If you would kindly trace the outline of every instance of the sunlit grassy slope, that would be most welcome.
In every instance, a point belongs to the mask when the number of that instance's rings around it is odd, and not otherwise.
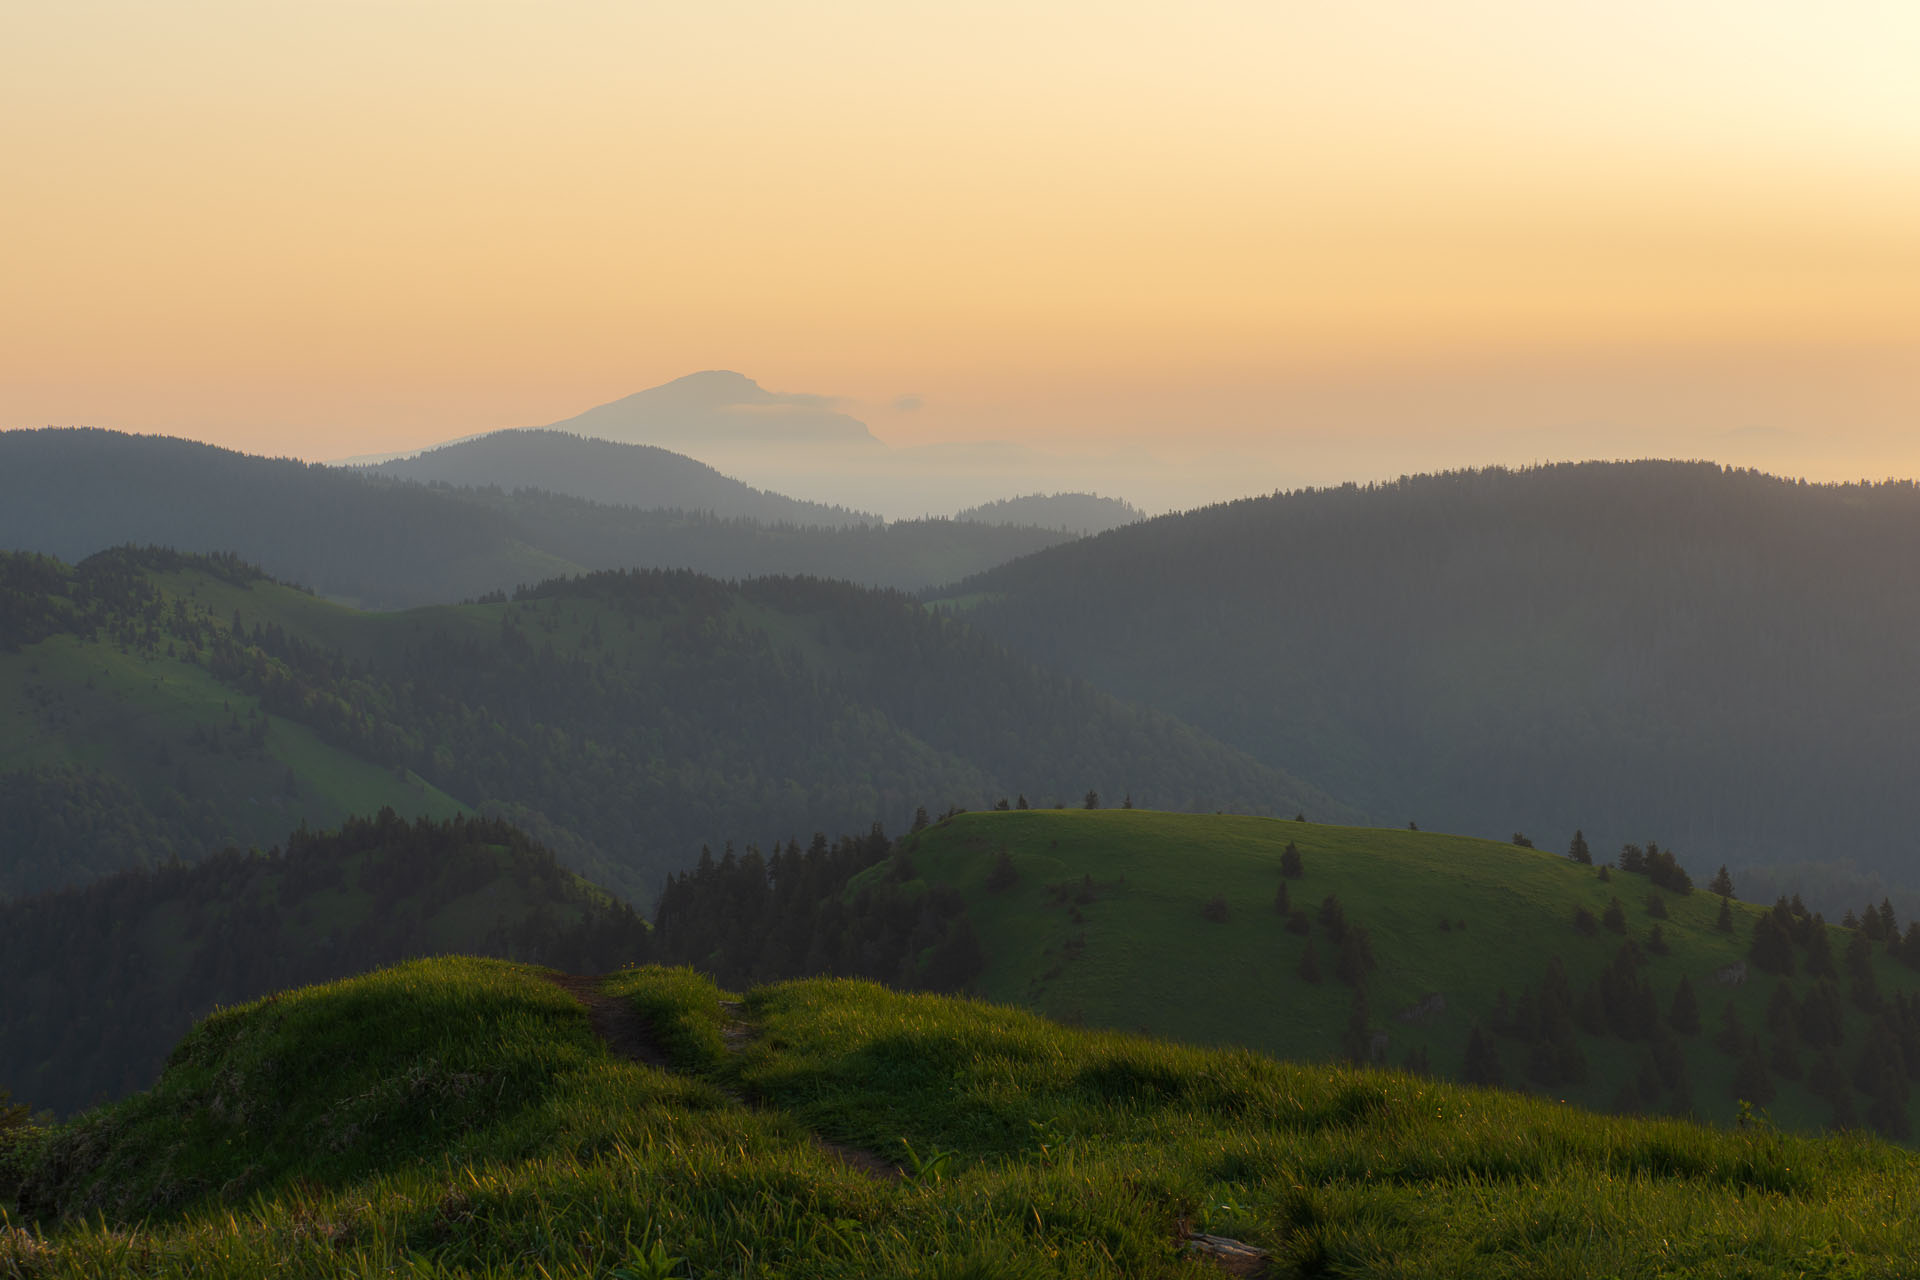
[[[1246,1051],[1208,1051],[1117,1033],[1071,1030],[1007,1008],[832,980],[787,984],[731,998],[689,971],[648,969],[617,974],[604,988],[646,1012],[672,1066],[653,1068],[612,1057],[573,998],[525,967],[458,959],[421,962],[219,1013],[186,1039],[157,1089],[15,1147],[0,1166],[21,1204],[0,1227],[0,1275],[808,1276],[1201,1276],[1210,1270],[1181,1247],[1187,1230],[1204,1229],[1274,1251],[1271,1274],[1466,1277],[1894,1275],[1920,1248],[1920,1170],[1912,1153],[1868,1139],[1809,1139],[1595,1115],[1557,1104],[1392,1074],[1286,1065]]]
[[[1755,971],[1741,987],[1718,985],[1715,972],[1744,959],[1760,907],[1734,902],[1732,933],[1715,930],[1720,899],[1698,888],[1684,896],[1657,890],[1643,877],[1614,872],[1609,880],[1552,852],[1459,836],[1248,817],[1106,809],[968,813],[934,825],[908,846],[918,876],[962,891],[989,963],[975,987],[989,999],[1020,1004],[1061,1019],[1208,1044],[1246,1046],[1286,1058],[1327,1059],[1338,1054],[1355,993],[1333,975],[1335,948],[1317,920],[1307,937],[1288,932],[1273,907],[1283,852],[1290,842],[1300,850],[1305,875],[1287,882],[1292,904],[1314,914],[1327,896],[1337,897],[1349,922],[1367,928],[1379,967],[1366,982],[1371,1026],[1387,1033],[1389,1064],[1423,1048],[1437,1074],[1458,1076],[1472,1020],[1492,1022],[1497,998],[1537,986],[1551,957],[1561,958],[1576,993],[1597,977],[1629,938],[1640,944],[1662,1016],[1684,974],[1698,996],[1703,1032],[1677,1038],[1685,1054],[1694,1114],[1725,1122],[1735,1117],[1734,1060],[1708,1043],[1730,1001],[1748,1032],[1763,1034],[1776,980]],[[1648,1047],[1609,1036],[1580,1036],[1590,1078],[1550,1093],[1605,1108],[1643,1065]],[[1828,1123],[1830,1106],[1783,1077],[1770,1110],[1780,1124],[1809,1128]],[[1576,934],[1573,913],[1583,906],[1598,919],[1616,897],[1624,908],[1628,933]],[[1875,950],[1874,970],[1882,992],[1913,991],[1920,976]],[[1867,1016],[1843,998],[1846,1037],[1838,1058],[1849,1068],[1866,1036]],[[1002,850],[1019,876],[1012,887],[990,892],[988,878]],[[1501,1047],[1509,1081],[1524,1081],[1525,1047],[1507,1041]],[[1847,931],[1833,927],[1830,939],[1843,993]],[[1324,980],[1309,984],[1298,973],[1310,940]],[[1397,1017],[1437,994],[1445,1010],[1413,1021]],[[1224,923],[1207,919],[1202,907],[1219,896],[1229,908]],[[1657,923],[1671,950],[1659,956],[1644,947]],[[1802,971],[1788,989],[1803,999],[1813,983]],[[1658,897],[1668,917],[1649,917],[1649,895]],[[1713,868],[1692,868],[1703,883]]]

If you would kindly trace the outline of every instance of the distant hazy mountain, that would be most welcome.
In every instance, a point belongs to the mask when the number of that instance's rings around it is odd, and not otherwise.
[[[1146,514],[1125,501],[1089,493],[1057,493],[1049,495],[1037,493],[983,504],[960,511],[954,518],[959,521],[1004,525],[1023,525],[1062,530],[1080,534],[1093,534],[1142,520]]]
[[[884,448],[861,421],[837,410],[829,397],[768,392],[744,375],[729,371],[708,371],[688,375],[592,409],[549,426],[553,429],[625,443],[662,445],[677,449],[779,445],[834,446],[876,450]]]
[[[444,445],[407,458],[382,463],[367,469],[392,478],[467,487],[532,488],[604,503],[650,509],[676,509],[775,524],[838,526],[878,522],[878,517],[755,489],[726,476],[706,464],[656,446],[626,444],[549,429],[507,430]],[[1036,524],[1040,521],[1004,521]]]
[[[397,480],[380,473],[258,457],[184,440],[92,430],[48,430],[0,432],[0,549],[33,550],[75,561],[112,546],[154,543],[192,552],[235,552],[280,578],[365,607],[390,608],[453,601],[569,573],[616,568],[685,568],[723,577],[801,574],[911,590],[950,580],[1060,542],[1068,534],[939,520],[831,527],[772,525],[693,512],[615,506],[537,490],[462,489]],[[715,491],[746,501],[754,493],[681,459]]]
[[[1646,462],[1464,472],[1246,500],[1144,522],[1004,565],[952,590],[972,604],[969,620],[1035,659],[1194,724],[1275,766],[1308,776],[1384,819],[1502,838],[1517,830],[1559,849],[1580,826],[1600,856],[1649,838],[1677,848],[1689,866],[1850,860],[1896,884],[1920,882],[1912,799],[1920,790],[1920,491],[1914,484],[1812,485],[1702,464]]]

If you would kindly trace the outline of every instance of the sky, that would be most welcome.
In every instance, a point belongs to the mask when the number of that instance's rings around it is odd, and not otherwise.
[[[699,369],[736,369],[777,390],[834,396],[890,445],[1009,441],[1161,507],[1246,492],[1440,467],[1592,456],[1711,456],[1824,479],[1920,473],[1920,4],[1857,0],[1555,0],[970,3],[303,0],[65,1],[0,9],[0,427],[85,424],[190,436],[252,451],[325,458],[410,448],[482,430],[545,423]]]

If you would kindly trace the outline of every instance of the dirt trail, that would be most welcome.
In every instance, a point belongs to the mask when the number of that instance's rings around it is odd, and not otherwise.
[[[549,973],[547,978],[586,1007],[592,1029],[616,1056],[669,1071],[672,1065],[654,1040],[644,1017],[627,1002],[604,993],[599,987],[601,979],[593,976]],[[1187,1248],[1229,1275],[1255,1277],[1265,1274],[1269,1258],[1267,1251],[1233,1240],[1188,1229],[1183,1221],[1180,1233]],[[807,1135],[817,1147],[854,1170],[881,1181],[900,1181],[905,1175],[901,1167],[872,1152],[848,1146],[811,1132]],[[733,1001],[722,1005],[728,1020],[721,1030],[730,1051],[736,1052],[754,1036],[756,1030],[741,1018],[741,1006]],[[728,1090],[728,1095],[743,1106],[754,1107],[753,1103]]]
[[[593,1031],[616,1056],[665,1070],[674,1070],[669,1060],[653,1038],[645,1018],[627,1002],[600,991],[600,978],[588,975],[549,973],[548,979],[586,1006]],[[897,1181],[904,1177],[903,1169],[874,1153],[838,1143],[810,1131],[809,1138],[818,1148],[859,1172],[880,1180]],[[755,1034],[752,1027],[739,1018],[741,1005],[730,1001],[723,1007],[729,1019],[721,1031],[729,1049],[736,1052]],[[752,1102],[729,1090],[727,1095],[743,1106],[754,1107]]]

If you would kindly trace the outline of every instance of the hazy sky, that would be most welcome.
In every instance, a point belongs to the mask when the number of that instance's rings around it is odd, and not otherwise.
[[[1224,456],[1247,488],[1437,465],[1601,453],[1711,454],[1826,475],[1920,471],[1920,3],[1853,0],[1494,0],[1211,3],[739,3],[66,1],[0,6],[0,426],[82,423],[186,434],[250,449],[325,458],[552,420],[696,369],[737,368],[773,389],[837,395],[891,443],[987,438],[1183,461]]]

